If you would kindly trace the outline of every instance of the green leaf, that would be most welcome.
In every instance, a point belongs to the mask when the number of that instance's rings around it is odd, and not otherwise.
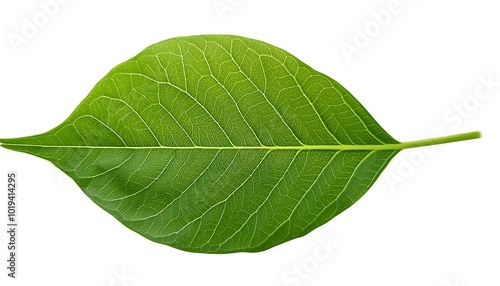
[[[247,252],[261,251],[306,234],[328,221],[356,202],[372,185],[388,163],[401,149],[475,138],[480,137],[478,132],[405,143],[400,143],[391,137],[347,90],[335,81],[311,68],[287,52],[264,42],[237,36],[221,35],[205,35],[170,39],[150,46],[134,57],[111,70],[62,124],[43,134],[15,139],[0,139],[2,147],[35,155],[50,161],[73,179],[93,201],[129,228],[151,240],[188,251],[212,253]]]

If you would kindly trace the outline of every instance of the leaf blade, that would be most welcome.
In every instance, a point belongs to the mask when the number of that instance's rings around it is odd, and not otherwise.
[[[357,201],[372,185],[388,163],[405,146],[391,137],[350,93],[334,80],[316,71],[285,51],[263,42],[236,36],[206,35],[170,39],[150,46],[136,56],[112,69],[96,86],[64,123],[43,134],[21,138],[0,140],[2,147],[35,155],[50,161],[73,179],[93,201],[129,228],[154,241],[189,251],[215,253],[263,250],[304,235],[337,215]]]

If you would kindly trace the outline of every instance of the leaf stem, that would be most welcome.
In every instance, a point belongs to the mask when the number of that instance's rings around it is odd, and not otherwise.
[[[449,143],[463,141],[468,140],[477,139],[481,137],[481,133],[478,131],[473,131],[475,132],[470,132],[439,137],[420,140],[405,142],[400,143],[401,149],[413,148],[434,145]]]

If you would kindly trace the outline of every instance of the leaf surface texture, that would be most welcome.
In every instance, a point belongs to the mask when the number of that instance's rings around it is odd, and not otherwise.
[[[227,35],[205,35],[173,38],[150,46],[136,56],[112,69],[94,88],[67,120],[57,127],[43,134],[15,139],[1,139],[2,147],[35,155],[48,160],[70,176],[93,201],[129,228],[154,241],[192,252],[223,253],[243,251],[260,251],[304,235],[328,221],[353,204],[366,192],[399,149],[384,149],[377,146],[400,144],[383,130],[355,98],[337,82],[311,68],[286,51],[257,40]]]

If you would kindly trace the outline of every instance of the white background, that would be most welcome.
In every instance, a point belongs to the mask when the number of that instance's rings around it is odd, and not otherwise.
[[[498,182],[500,167],[499,101],[500,91],[500,1],[389,1],[263,1],[235,0],[175,1],[60,1],[47,12],[40,4],[50,0],[35,1],[2,1],[0,5],[0,139],[44,132],[62,122],[86,95],[97,81],[117,64],[133,56],[152,43],[175,36],[214,33],[236,34],[263,40],[285,49],[316,69],[334,78],[350,90],[388,132],[401,141],[428,138],[436,132],[448,134],[479,130],[484,134],[482,139],[439,146],[432,149],[407,150],[400,153],[366,195],[350,209],[308,235],[261,253],[220,255],[195,254],[154,243],[129,230],[87,198],[73,182],[50,163],[32,156],[0,149],[0,223],[6,224],[6,172],[16,170],[19,176],[19,280],[7,279],[5,266],[7,256],[5,231],[0,232],[0,285],[375,285],[500,286],[500,189]],[[349,45],[358,50],[347,57],[341,47]],[[498,82],[488,91],[480,78]],[[328,253],[322,246],[332,240],[335,246]],[[37,29],[26,34],[27,21]],[[25,39],[13,44],[12,37]]]

